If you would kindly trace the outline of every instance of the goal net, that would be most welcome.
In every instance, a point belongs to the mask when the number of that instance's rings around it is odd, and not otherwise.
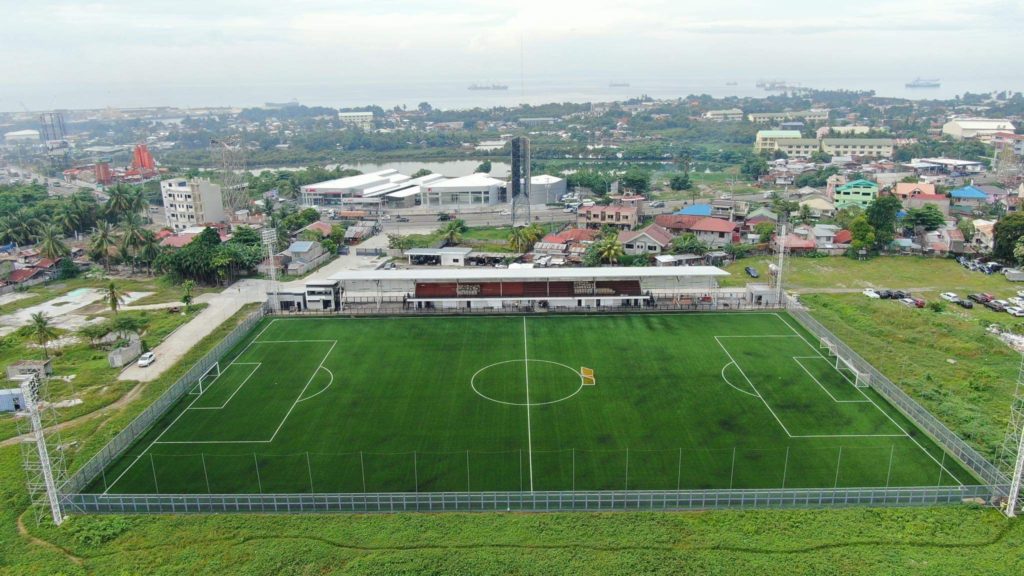
[[[209,386],[221,375],[221,370],[219,362],[215,362],[212,366],[205,371],[199,378],[196,385],[191,389],[190,394],[202,395]]]

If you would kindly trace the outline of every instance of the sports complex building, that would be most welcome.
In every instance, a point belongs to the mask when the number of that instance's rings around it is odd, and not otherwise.
[[[350,271],[335,274],[331,279],[307,283],[303,289],[278,292],[270,298],[284,312],[339,313],[378,313],[385,311],[518,312],[536,310],[576,312],[600,309],[734,310],[777,306],[778,292],[763,283],[736,289],[721,289],[717,281],[730,274],[714,266],[691,266],[655,268],[498,268],[484,267]]]

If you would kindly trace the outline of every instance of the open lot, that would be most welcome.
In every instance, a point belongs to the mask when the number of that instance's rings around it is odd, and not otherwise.
[[[785,314],[711,314],[522,318],[518,317],[458,318],[282,319],[267,321],[207,378],[91,488],[112,493],[191,493],[638,489],[952,485],[974,480],[872,391],[854,386],[856,379]],[[596,386],[584,383],[583,367],[594,370]]]

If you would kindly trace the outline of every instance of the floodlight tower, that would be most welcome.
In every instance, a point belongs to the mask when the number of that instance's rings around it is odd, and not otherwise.
[[[56,423],[56,417],[49,405],[40,402],[40,376],[36,373],[22,380],[19,387],[25,404],[24,409],[28,416],[20,426],[24,426],[22,447],[23,465],[27,475],[27,484],[31,499],[37,512],[37,522],[41,522],[45,509],[49,508],[54,523],[59,526],[64,519],[59,487],[67,479],[63,456],[63,448],[60,444],[59,433],[53,432],[57,442],[52,453],[44,431],[45,427]]]
[[[219,170],[224,204],[233,212],[244,208],[249,204],[246,192],[247,180],[244,173],[245,169],[245,148],[241,138],[233,136],[225,139],[210,139],[211,155]]]
[[[1024,355],[1022,355],[1014,396],[1011,406],[1011,414],[1002,452],[1002,462],[1006,470],[1011,474],[1010,483],[1005,512],[1008,517],[1014,517],[1021,509],[1021,492],[1024,481]]]
[[[512,226],[529,226],[531,219],[529,194],[530,190],[531,168],[530,142],[527,137],[521,136],[513,139],[511,149],[511,170],[512,208],[511,212]]]
[[[276,229],[272,228],[262,229],[261,238],[263,243],[267,250],[270,279],[270,283],[267,290],[267,299],[272,312],[278,312],[279,306],[276,276],[276,263],[274,260],[274,256],[276,249],[277,234]]]
[[[776,232],[776,242],[779,248],[778,261],[778,270],[776,271],[775,286],[777,294],[777,300],[779,305],[784,308],[786,307],[785,296],[783,285],[783,280],[786,244],[786,230],[788,214],[787,215],[784,210],[780,212],[778,220],[778,228]]]

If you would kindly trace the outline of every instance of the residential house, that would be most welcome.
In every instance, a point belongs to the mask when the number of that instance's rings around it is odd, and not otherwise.
[[[322,245],[318,242],[314,241],[298,241],[292,243],[286,252],[291,257],[291,261],[287,265],[287,272],[290,274],[303,274],[309,271],[328,260],[330,255],[324,252]]]
[[[751,230],[759,224],[764,222],[768,222],[772,224],[776,224],[779,216],[766,206],[761,206],[749,213],[744,222],[745,229]]]
[[[936,195],[936,189],[934,184],[920,182],[914,183],[898,182],[895,186],[893,194],[903,201],[912,196],[923,195]]]
[[[949,199],[945,195],[937,194],[920,194],[909,196],[904,200],[903,205],[906,209],[922,208],[928,205],[933,205],[945,216],[949,217],[950,211]]]
[[[718,218],[709,217],[699,220],[690,226],[690,231],[694,233],[698,240],[715,248],[733,243],[733,235],[735,228],[735,224]]]
[[[984,205],[988,202],[989,198],[988,194],[973,185],[969,185],[953,190],[950,194],[953,204],[962,207],[978,208]]]
[[[638,220],[638,209],[635,207],[621,206],[588,206],[580,209],[578,213],[584,220],[586,227],[591,228],[600,228],[607,225],[626,230],[631,230],[636,224]]]
[[[876,198],[878,193],[878,186],[873,182],[865,180],[856,180],[840,186],[835,189],[835,206],[838,210],[848,206],[856,206],[862,209],[866,209]]]
[[[719,199],[712,202],[711,207],[712,208],[711,215],[713,217],[725,219],[731,221],[743,220],[749,212],[749,203],[744,201]]]
[[[322,238],[329,237],[332,232],[332,225],[326,222],[317,220],[304,227],[300,230],[300,234],[305,231],[313,232],[317,234]]]
[[[676,236],[690,230],[691,226],[704,218],[703,216],[672,214],[660,214],[655,217],[655,224],[656,224],[668,230]]]
[[[782,247],[787,252],[792,253],[807,253],[814,252],[817,246],[813,239],[803,238],[795,234],[788,234],[780,240],[778,235],[774,236],[772,240],[772,249],[777,252]]]
[[[990,253],[994,246],[994,231],[995,221],[980,219],[974,219],[972,222],[975,231],[970,244],[977,252]]]
[[[651,225],[638,231],[621,231],[618,236],[626,254],[631,255],[651,254],[656,255],[662,253],[672,242],[673,236],[670,231],[656,224]]]
[[[705,217],[712,216],[713,212],[713,206],[709,204],[698,203],[687,206],[676,212],[673,214],[681,215]]]
[[[836,210],[836,205],[824,195],[820,194],[813,194],[806,197],[799,201],[798,205],[802,208],[806,205],[813,218],[829,218],[834,217]]]

